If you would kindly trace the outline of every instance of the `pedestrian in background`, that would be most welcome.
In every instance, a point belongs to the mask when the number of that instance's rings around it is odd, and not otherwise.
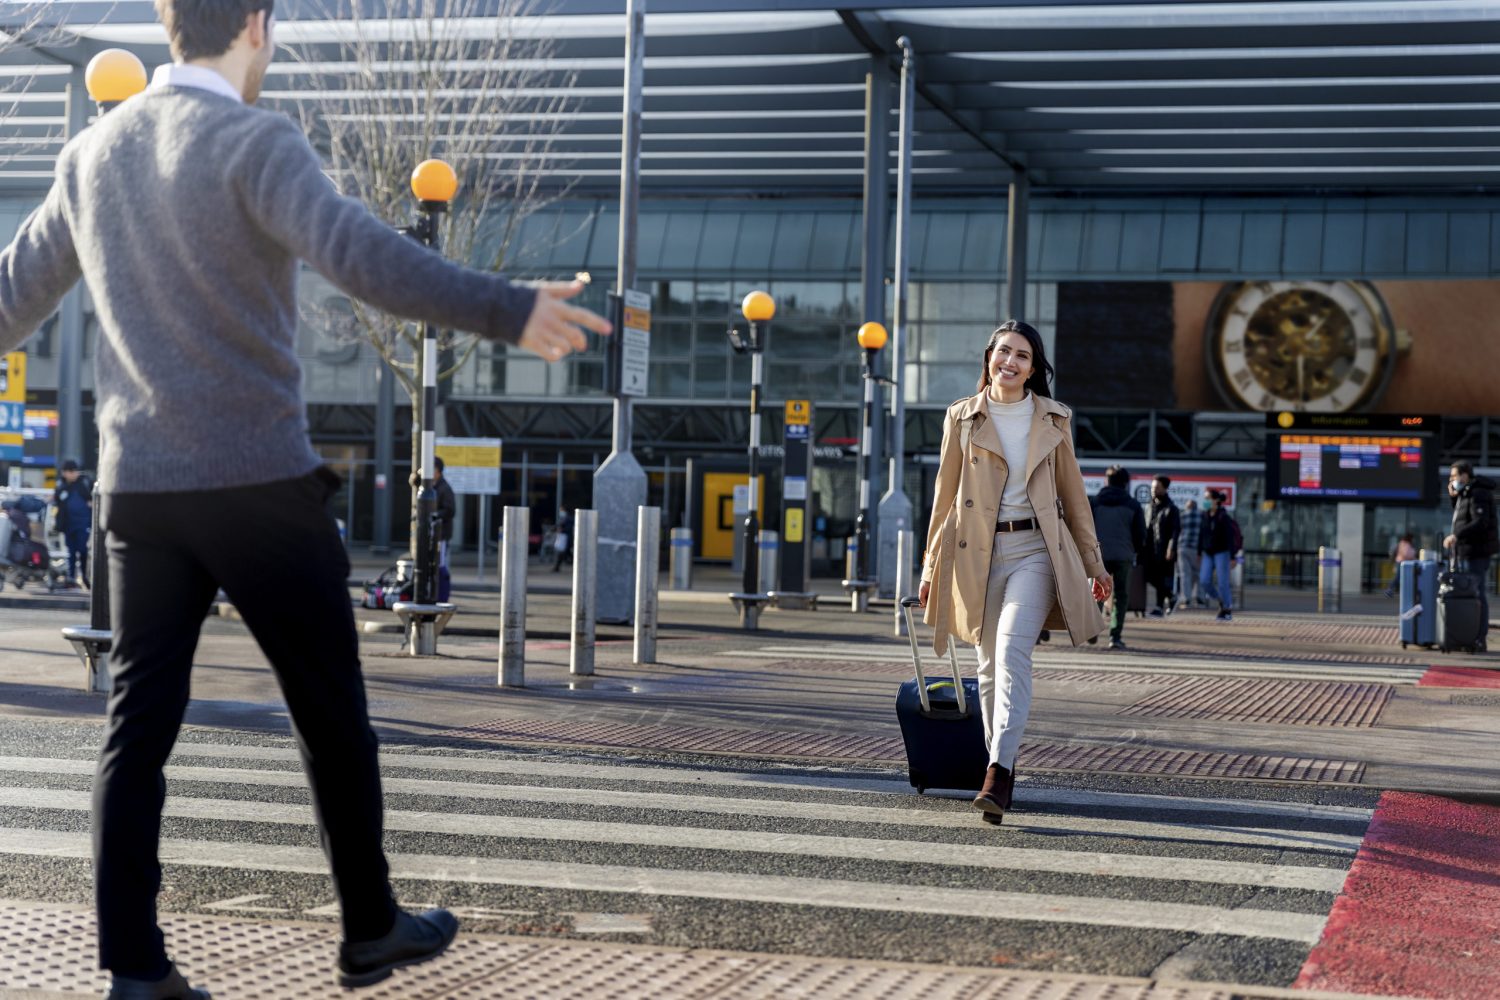
[[[93,843],[100,966],[111,973],[113,1000],[204,1000],[169,960],[155,907],[163,873],[157,856],[166,783],[162,774],[188,706],[193,653],[208,609],[222,586],[259,643],[282,689],[313,795],[313,807],[341,912],[343,937],[333,973],[343,987],[368,985],[447,949],[458,923],[446,909],[410,914],[395,904],[383,844],[382,797],[376,736],[370,724],[347,582],[349,561],[328,504],[340,481],[311,448],[296,342],[299,259],[351,296],[394,315],[510,342],[554,362],[588,345],[579,325],[605,334],[608,322],[565,301],[583,291],[583,282],[526,288],[446,260],[336,191],[304,134],[288,116],[253,108],[274,51],[272,0],[156,0],[174,62],[159,68],[152,85],[71,138],[57,158],[54,185],[0,255],[0,353],[14,349],[42,325],[81,276],[97,306],[100,326],[95,364],[100,450],[98,485],[105,496],[113,627],[106,729],[93,788]]]
[[[1410,532],[1399,537],[1392,548],[1391,557],[1394,567],[1390,583],[1384,593],[1387,598],[1393,598],[1400,581],[1400,567],[1404,562],[1415,561],[1419,554],[1414,542],[1414,537]]]
[[[451,596],[450,548],[457,506],[455,492],[444,477],[445,463],[441,457],[435,457],[434,488],[437,495],[436,499],[438,552],[438,575],[437,598],[438,602],[448,602]]]
[[[1218,620],[1232,621],[1232,586],[1230,573],[1242,544],[1239,528],[1233,517],[1224,507],[1225,493],[1211,489],[1205,496],[1205,510],[1200,539],[1202,554],[1200,577],[1201,590],[1205,598],[1216,599],[1219,605]]]
[[[1171,479],[1165,475],[1156,475],[1153,480],[1146,552],[1146,565],[1147,581],[1156,592],[1156,607],[1150,612],[1153,617],[1161,617],[1172,610],[1175,604],[1173,595],[1176,572],[1177,546],[1180,533],[1180,514],[1169,494]]]
[[[1188,499],[1181,513],[1177,565],[1178,581],[1175,604],[1179,607],[1191,601],[1201,606],[1207,606],[1200,592],[1199,574],[1201,561],[1200,542],[1203,515],[1196,500]]]
[[[1492,584],[1489,572],[1491,559],[1500,553],[1500,524],[1497,520],[1494,493],[1496,482],[1485,476],[1475,476],[1470,462],[1460,461],[1452,464],[1448,489],[1453,509],[1451,533],[1444,540],[1444,546],[1458,563],[1461,571],[1475,574],[1479,579],[1480,624],[1479,650],[1487,651],[1487,635],[1489,628],[1489,591]]]
[[[1053,374],[1040,333],[1021,320],[1002,323],[985,344],[976,395],[953,403],[946,413],[934,501],[918,597],[934,630],[934,649],[942,655],[952,635],[976,646],[978,687],[989,759],[982,788],[974,803],[988,822],[999,823],[1013,796],[1016,757],[1031,708],[1033,652],[1041,629],[1067,630],[1074,646],[1100,634],[1104,625],[1094,601],[1107,599],[1112,589],[1094,534],[1085,488],[1072,445],[1071,410],[1049,398]]]
[[[1113,581],[1113,608],[1110,624],[1109,649],[1124,649],[1123,628],[1126,615],[1129,580],[1132,568],[1146,548],[1146,525],[1143,507],[1129,494],[1130,473],[1123,466],[1115,465],[1106,470],[1106,485],[1091,500],[1094,525],[1106,569]]]
[[[93,485],[89,477],[81,473],[76,460],[68,459],[63,462],[54,490],[55,526],[63,534],[68,554],[68,581],[75,585],[81,580],[84,586],[90,586],[89,549],[92,525]]]

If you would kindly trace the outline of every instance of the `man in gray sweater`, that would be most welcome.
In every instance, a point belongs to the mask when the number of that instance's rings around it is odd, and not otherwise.
[[[578,283],[530,289],[447,262],[334,190],[302,132],[288,118],[252,107],[273,52],[272,0],[156,0],[176,64],[159,69],[152,86],[88,128],[61,151],[52,190],[0,255],[0,353],[16,347],[34,332],[81,276],[96,303],[100,325],[96,368],[99,469],[114,615],[107,728],[94,785],[94,852],[101,966],[113,972],[111,998],[202,998],[169,962],[154,907],[162,876],[156,853],[164,791],[162,773],[188,702],[190,668],[201,622],[219,586],[237,606],[278,676],[298,739],[342,913],[344,937],[336,970],[342,986],[366,985],[447,948],[458,924],[444,909],[409,915],[394,903],[382,843],[382,804],[375,736],[369,724],[346,578],[349,566],[326,503],[339,483],[310,446],[295,345],[297,261],[304,260],[349,293],[389,312],[517,344],[552,362],[588,345],[582,329],[608,333],[606,321],[565,301],[582,290]]]

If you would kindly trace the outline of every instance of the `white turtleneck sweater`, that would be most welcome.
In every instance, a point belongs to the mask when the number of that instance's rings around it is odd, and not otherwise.
[[[1032,396],[1029,392],[1021,400],[1013,403],[998,403],[990,396],[986,396],[988,411],[998,433],[1002,447],[1002,453],[1008,468],[1008,476],[1002,495],[998,521],[1022,520],[1035,517],[1035,512],[1027,495],[1025,476],[1028,458],[1030,430],[1034,411]]]

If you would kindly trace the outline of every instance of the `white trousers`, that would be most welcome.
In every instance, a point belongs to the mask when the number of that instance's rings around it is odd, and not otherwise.
[[[1032,658],[1037,639],[1056,600],[1055,576],[1044,536],[1038,529],[1027,532],[1002,532],[995,535],[980,645],[976,646],[978,687],[990,763],[1013,770],[1032,701]]]

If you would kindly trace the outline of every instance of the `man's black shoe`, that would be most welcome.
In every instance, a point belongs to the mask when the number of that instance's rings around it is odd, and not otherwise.
[[[193,988],[173,964],[164,979],[153,981],[114,976],[106,1000],[211,1000],[211,996],[207,991]]]
[[[338,964],[338,985],[348,988],[372,985],[389,977],[395,969],[421,963],[441,954],[454,941],[459,925],[457,919],[446,909],[431,909],[419,915],[398,911],[394,927],[386,936],[374,941],[341,944]]]

